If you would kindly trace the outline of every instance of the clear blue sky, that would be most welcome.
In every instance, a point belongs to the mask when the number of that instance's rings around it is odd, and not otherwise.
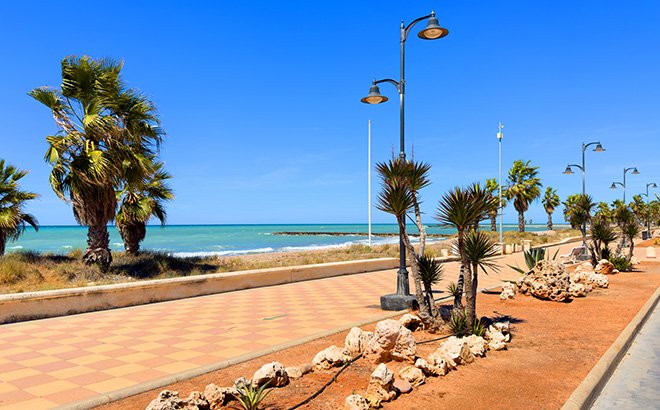
[[[373,159],[388,160],[394,143],[398,146],[398,101],[394,88],[384,84],[380,90],[392,99],[386,104],[371,107],[360,103],[374,77],[398,77],[398,28],[401,18],[408,22],[435,9],[441,24],[450,30],[448,38],[424,42],[413,33],[407,44],[407,150],[414,142],[415,158],[433,163],[432,184],[423,194],[429,224],[439,197],[450,187],[497,176],[496,122],[505,122],[504,162],[507,169],[515,158],[529,159],[541,168],[543,183],[557,188],[562,198],[581,189],[580,175],[561,175],[567,162],[580,163],[580,142],[599,139],[608,151],[587,154],[587,190],[597,200],[611,201],[622,194],[607,188],[613,180],[620,180],[623,166],[638,166],[642,175],[628,175],[629,197],[644,190],[645,182],[660,181],[660,2],[652,0],[628,2],[614,1],[354,1],[86,2],[13,2],[3,5],[0,50],[4,62],[0,66],[0,157],[31,171],[23,186],[42,195],[28,208],[44,224],[74,224],[70,206],[57,199],[47,184],[50,167],[41,160],[46,149],[45,136],[56,130],[49,112],[25,94],[35,86],[60,84],[60,60],[69,54],[124,59],[124,80],[147,93],[159,108],[168,137],[161,154],[173,176],[177,199],[168,207],[170,223],[325,223],[366,221],[366,120],[373,119]],[[537,222],[546,221],[541,203],[533,204],[527,216]],[[393,222],[393,218],[376,211],[374,222]],[[516,221],[511,207],[504,220]]]

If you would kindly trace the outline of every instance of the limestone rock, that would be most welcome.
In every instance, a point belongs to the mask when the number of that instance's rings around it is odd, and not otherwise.
[[[506,348],[506,342],[507,337],[501,332],[497,330],[490,326],[488,331],[486,332],[486,336],[488,340],[488,348],[493,351],[502,350]]]
[[[517,285],[520,292],[525,295],[530,295],[544,300],[563,301],[571,297],[568,290],[570,283],[570,278],[563,265],[557,261],[549,260],[540,260],[530,272],[522,277],[517,281]]]
[[[234,388],[237,389],[245,388],[251,385],[251,381],[247,379],[244,377],[240,377],[234,381]]]
[[[413,388],[412,384],[407,381],[400,379],[396,379],[393,384],[393,388],[397,391],[402,394],[406,394],[412,392]]]
[[[594,268],[590,261],[586,261],[581,263],[576,267],[575,272],[580,273],[594,273]]]
[[[211,410],[219,409],[221,407],[226,403],[237,398],[238,392],[235,388],[220,387],[212,383],[204,388],[204,396],[208,402]]]
[[[348,351],[353,355],[356,355],[364,352],[365,348],[368,343],[374,336],[374,332],[366,332],[357,327],[353,327],[346,336],[344,349]]]
[[[443,376],[447,374],[451,370],[455,369],[457,365],[456,362],[448,358],[446,354],[439,353],[437,350],[434,353],[430,354],[426,362],[428,367],[428,375],[435,376]],[[423,372],[425,370],[422,368]]]
[[[397,321],[388,319],[377,323],[373,338],[369,340],[364,351],[364,357],[373,363],[383,363],[392,360],[414,362],[416,353],[416,344],[411,331],[404,327]]]
[[[510,323],[507,319],[506,321],[500,321],[492,323],[491,325],[494,329],[499,331],[504,334],[506,334],[510,333]]]
[[[471,335],[463,338],[468,344],[468,346],[472,354],[475,356],[483,357],[485,354],[487,346],[487,341],[482,337],[475,335]]]
[[[253,386],[258,387],[262,386],[268,382],[268,387],[281,387],[287,385],[289,382],[289,378],[283,365],[277,362],[273,362],[264,365],[258,370],[254,374],[251,380]]]
[[[448,363],[449,367],[453,367],[449,361],[453,361],[456,365],[472,363],[475,357],[470,349],[467,341],[463,338],[459,338],[452,336],[440,345],[440,346],[434,353],[445,359]]]
[[[514,299],[516,291],[515,290],[515,286],[513,283],[509,282],[504,282],[502,285],[502,291],[500,295],[500,300]]]
[[[393,387],[394,379],[394,375],[392,371],[388,369],[384,363],[380,363],[376,368],[372,374],[367,390],[367,399],[373,407],[378,407],[381,402],[388,402],[395,398],[397,394]]]
[[[294,380],[299,379],[303,377],[303,374],[299,367],[286,367],[285,370],[286,373],[289,378],[290,379]]]
[[[572,298],[573,297],[582,297],[586,296],[587,292],[585,285],[581,283],[571,283],[569,286],[569,292]]]
[[[369,410],[370,406],[368,400],[363,397],[354,393],[353,395],[349,396],[345,399],[345,403],[344,408],[346,410]]]
[[[399,371],[398,375],[401,380],[404,380],[411,384],[411,385],[416,387],[425,383],[426,379],[423,370],[417,367],[413,366],[406,366]],[[423,360],[422,358],[417,360]]]
[[[445,373],[441,374],[440,375],[441,369],[435,366],[433,366],[426,360],[422,358],[418,358],[415,362],[415,367],[421,370],[425,376],[440,376],[445,374],[448,370],[447,365],[443,358],[439,357],[438,358],[444,365]]]
[[[402,326],[412,331],[420,330],[424,330],[424,325],[420,317],[412,314],[406,313],[399,320]]]
[[[609,285],[609,281],[605,275],[593,272],[581,272],[575,271],[570,277],[571,282],[584,284],[586,288],[586,286],[607,288]]]
[[[601,259],[598,263],[595,268],[595,273],[606,275],[615,274],[620,272],[614,267],[614,266],[611,262],[606,259]]]
[[[303,375],[304,375],[312,371],[313,367],[313,364],[309,363],[305,363],[305,364],[298,366],[298,367]]]
[[[349,353],[343,349],[336,346],[331,346],[316,354],[312,362],[314,370],[317,371],[327,370],[333,367],[337,367],[342,365],[351,359]]]
[[[209,404],[200,392],[192,392],[189,397],[185,399],[181,399],[176,391],[165,390],[160,392],[157,398],[151,401],[145,410],[209,410]]]

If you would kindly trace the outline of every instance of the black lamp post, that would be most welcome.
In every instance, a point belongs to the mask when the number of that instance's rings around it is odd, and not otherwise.
[[[400,27],[400,81],[389,79],[373,80],[367,96],[360,100],[365,104],[379,104],[388,101],[388,98],[380,94],[378,83],[389,83],[395,86],[399,94],[400,106],[399,114],[400,122],[400,148],[399,159],[406,160],[405,147],[405,117],[404,113],[405,79],[405,43],[409,33],[416,24],[424,20],[428,20],[426,27],[418,33],[418,37],[425,40],[434,40],[444,37],[448,34],[448,30],[440,26],[433,10],[430,14],[416,19],[405,27],[403,20]],[[399,269],[397,277],[397,290],[396,294],[381,296],[381,308],[385,310],[402,310],[412,307],[415,298],[410,293],[410,288],[406,263],[406,253],[401,230],[399,231],[400,238],[399,245],[400,254]]]
[[[626,204],[626,174],[630,171],[632,171],[631,174],[636,175],[640,174],[636,167],[630,167],[628,168],[624,168],[623,175],[623,182],[613,182],[610,187],[612,189],[616,189],[618,185],[622,187],[623,189],[623,202],[625,206]]]

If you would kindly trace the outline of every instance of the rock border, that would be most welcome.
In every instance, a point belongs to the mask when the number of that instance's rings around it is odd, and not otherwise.
[[[643,325],[645,324],[660,300],[660,287],[658,287],[648,300],[592,369],[563,405],[561,410],[589,409],[600,394],[611,376],[626,353]]]

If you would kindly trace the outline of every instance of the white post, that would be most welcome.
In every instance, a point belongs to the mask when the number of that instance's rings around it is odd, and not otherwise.
[[[504,128],[503,124],[499,121],[498,127],[498,131],[497,135],[499,148],[499,242],[503,246],[503,218],[502,185],[502,142],[503,136],[502,129]]]
[[[371,246],[372,244],[372,222],[371,189],[371,120],[368,120],[368,245]]]

